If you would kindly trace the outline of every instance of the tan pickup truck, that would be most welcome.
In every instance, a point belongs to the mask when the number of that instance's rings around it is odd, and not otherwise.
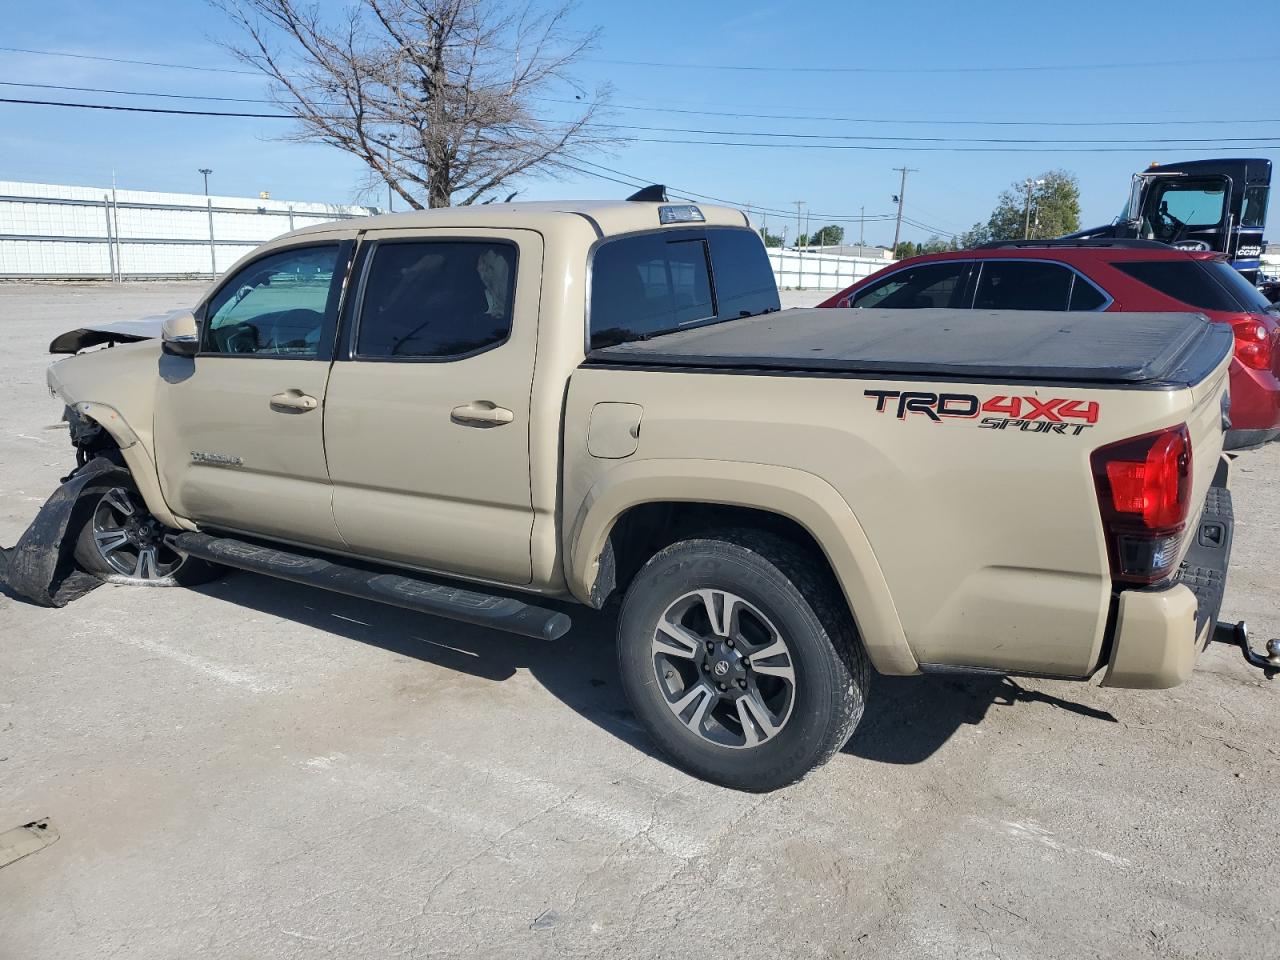
[[[126,467],[88,485],[75,556],[87,571],[118,578],[188,584],[231,566],[551,640],[570,627],[562,600],[600,607],[619,598],[619,668],[633,711],[674,762],[701,777],[743,789],[770,789],[798,779],[844,745],[862,716],[871,668],[898,676],[938,670],[1023,673],[1156,689],[1184,682],[1215,624],[1232,534],[1226,463],[1221,457],[1231,330],[1190,315],[783,310],[763,246],[737,210],[647,201],[518,204],[434,210],[327,225],[288,234],[250,253],[213,286],[192,313],[169,318],[160,339],[83,352],[50,367],[49,387],[66,405],[81,463],[101,457]]]

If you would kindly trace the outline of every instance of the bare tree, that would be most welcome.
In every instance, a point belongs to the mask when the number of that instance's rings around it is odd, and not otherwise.
[[[590,96],[573,82],[570,71],[597,39],[598,30],[573,35],[565,26],[570,5],[541,9],[534,0],[514,4],[495,0],[352,0],[339,17],[325,18],[316,4],[302,0],[210,0],[242,29],[245,39],[227,46],[240,60],[262,71],[272,82],[273,97],[301,126],[287,138],[330,144],[358,157],[415,209],[490,201],[521,174],[553,168],[580,152],[609,142],[608,131],[596,118],[609,89],[601,86]],[[573,118],[558,122],[539,118],[556,110],[558,98],[573,104]]]

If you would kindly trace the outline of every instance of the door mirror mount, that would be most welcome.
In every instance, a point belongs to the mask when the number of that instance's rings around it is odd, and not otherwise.
[[[169,316],[163,321],[161,335],[163,352],[171,355],[185,357],[195,357],[199,348],[199,327],[192,312],[181,312]]]

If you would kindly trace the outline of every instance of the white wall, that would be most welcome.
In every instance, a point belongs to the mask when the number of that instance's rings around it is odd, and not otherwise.
[[[208,277],[223,271],[253,247],[291,229],[376,212],[373,207],[170,193],[7,181],[0,181],[0,278],[109,278]]]

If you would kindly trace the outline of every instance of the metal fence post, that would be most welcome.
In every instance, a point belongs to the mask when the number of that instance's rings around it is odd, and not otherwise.
[[[108,196],[104,194],[102,204],[104,212],[106,227],[106,240],[109,262],[109,269],[110,277],[113,283],[117,281],[115,255],[113,244],[113,234],[111,220],[111,214],[110,201]]]
[[[111,195],[112,219],[114,230],[116,275],[117,282],[124,282],[124,271],[120,235],[118,211],[118,203],[115,186],[113,186]]]
[[[210,256],[211,279],[216,279],[217,275],[216,264],[216,253],[213,214],[211,198],[207,198],[207,206]]]

